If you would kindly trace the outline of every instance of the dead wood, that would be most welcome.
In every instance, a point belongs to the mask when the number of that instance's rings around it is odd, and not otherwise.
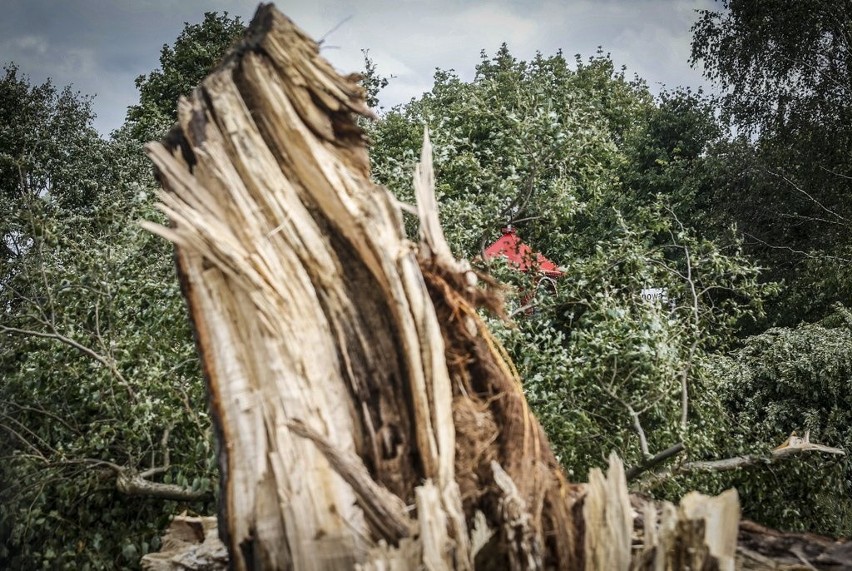
[[[762,465],[768,465],[788,460],[804,453],[820,453],[844,456],[846,452],[839,448],[822,445],[810,442],[810,431],[806,431],[804,437],[798,437],[794,431],[783,443],[765,454],[753,454],[720,459],[709,460],[691,461],[647,475],[638,487],[646,490],[674,476],[698,472],[722,472]],[[628,480],[632,480],[660,462],[685,449],[681,442],[637,467],[628,471]]]
[[[201,354],[219,448],[221,491],[218,526],[233,569],[626,569],[631,565],[630,506],[622,465],[613,457],[608,475],[593,475],[590,487],[568,484],[536,419],[529,410],[515,368],[476,312],[482,306],[501,312],[499,292],[491,281],[452,257],[438,222],[428,137],[415,179],[421,228],[419,247],[405,239],[398,201],[370,180],[366,142],[354,116],[370,116],[355,76],[342,77],[320,56],[318,46],[269,4],[259,9],[242,44],[178,108],[178,123],[166,141],[147,147],[165,192],[159,195],[170,226],[145,225],[175,244],[178,269]],[[668,561],[669,553],[691,553],[694,561],[725,568],[731,542],[717,530],[736,530],[739,510],[729,509],[731,500],[706,499],[679,508],[658,535],[669,543],[649,543],[653,561]]]
[[[183,571],[187,570],[208,571],[223,571],[228,568],[228,552],[218,537],[216,517],[195,517],[182,514],[173,519],[162,540],[162,546],[160,552],[147,554],[142,559],[142,568],[147,571]]]
[[[738,562],[742,569],[813,569],[839,571],[852,571],[852,542],[830,538],[810,533],[784,533],[770,529],[750,521],[743,521],[739,527],[738,540]]]
[[[571,556],[570,498],[574,495],[555,461],[543,432],[528,409],[516,373],[475,312],[479,303],[497,307],[497,298],[474,285],[473,275],[449,256],[433,205],[421,204],[425,224],[420,255],[405,238],[395,199],[370,181],[365,142],[352,114],[369,115],[354,77],[339,77],[319,55],[317,46],[269,5],[259,9],[245,42],[179,108],[179,123],[166,142],[148,147],[163,186],[162,207],[173,226],[149,228],[173,241],[203,360],[221,449],[222,489],[221,528],[236,568],[338,568],[368,561],[380,540],[395,547],[418,521],[423,559],[448,568],[471,568],[469,525],[478,510],[503,539],[501,557],[520,568],[565,567]],[[405,523],[402,505],[418,505],[417,518]],[[429,162],[420,174],[429,194]],[[420,506],[430,506],[427,521]]]

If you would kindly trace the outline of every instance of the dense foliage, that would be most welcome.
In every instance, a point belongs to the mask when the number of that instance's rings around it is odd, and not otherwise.
[[[796,328],[773,328],[749,338],[742,348],[727,356],[715,356],[713,368],[722,381],[722,393],[726,408],[737,421],[730,437],[733,442],[752,443],[777,443],[793,431],[810,431],[813,440],[852,450],[852,315],[844,306],[838,306],[820,323],[804,324]],[[852,533],[852,463],[847,456],[815,455],[775,466],[772,470],[753,469],[727,477],[722,483],[737,486],[742,492],[745,510],[760,512],[764,523],[800,530],[819,529],[846,536]]]
[[[849,184],[852,168],[849,151],[852,141],[852,8],[850,1],[818,0],[803,3],[794,0],[725,0],[721,12],[705,11],[694,28],[692,51],[693,62],[704,66],[705,75],[724,89],[719,109],[740,137],[730,145],[728,175],[718,187],[712,207],[720,217],[735,220],[745,239],[747,251],[768,269],[767,277],[788,283],[782,295],[769,308],[770,324],[795,325],[801,320],[816,321],[828,313],[834,302],[848,303],[852,293],[852,203],[849,199]]]
[[[140,93],[139,103],[128,108],[127,124],[135,138],[141,141],[160,139],[177,118],[176,104],[180,96],[189,94],[221,59],[227,51],[243,34],[245,26],[239,17],[233,18],[226,13],[206,12],[200,24],[186,24],[172,47],[166,44],[162,47],[160,59],[161,68],[136,78],[136,86]]]
[[[641,81],[628,81],[602,53],[571,68],[561,54],[525,62],[515,60],[504,45],[492,59],[484,55],[474,80],[467,84],[448,72],[437,72],[434,89],[419,100],[386,114],[372,129],[374,175],[404,199],[410,199],[409,175],[424,124],[428,126],[436,149],[436,177],[446,233],[457,254],[473,258],[509,224],[531,244],[561,265],[567,277],[559,280],[555,293],[540,291],[533,314],[520,313],[513,327],[497,325],[526,382],[527,393],[566,468],[581,478],[613,449],[631,464],[686,439],[695,453],[720,454],[717,435],[724,429],[718,390],[704,370],[708,353],[728,346],[738,317],[758,311],[765,288],[757,283],[757,269],[737,253],[735,241],[723,247],[685,225],[676,214],[696,192],[683,182],[719,129],[707,124],[700,102],[687,93],[671,94],[656,103]],[[519,307],[536,287],[537,278],[503,270],[500,276],[517,287],[512,307]],[[643,288],[664,288],[667,298],[660,303],[642,299]],[[679,116],[681,106],[702,118],[704,123]]]
[[[411,176],[425,126],[432,132],[441,218],[453,250],[506,282],[510,322],[488,317],[522,373],[527,394],[565,468],[579,481],[613,449],[633,468],[678,442],[686,449],[669,463],[767,453],[795,429],[824,444],[852,449],[852,356],[850,203],[848,17],[825,2],[729,0],[720,14],[704,13],[695,28],[693,56],[725,92],[720,102],[684,89],[653,96],[641,79],[627,77],[605,53],[569,61],[560,53],[519,62],[504,44],[492,57],[483,53],[472,82],[439,69],[431,91],[368,124],[374,176],[404,201],[412,201]],[[33,85],[11,64],[0,79],[0,249],[0,336],[5,350],[0,354],[0,566],[12,568],[135,568],[140,554],[157,546],[159,531],[169,515],[183,509],[211,512],[213,503],[168,501],[124,495],[116,486],[116,469],[139,472],[163,467],[149,479],[213,493],[216,475],[201,379],[167,245],[138,228],[139,218],[157,219],[152,207],[154,183],[140,143],[162,135],[174,119],[175,100],[198,83],[244,28],[240,20],[208,12],[200,24],[188,24],[173,46],[164,46],[159,69],[137,79],[141,101],[130,109],[125,125],[105,141],[92,130],[91,99],[49,84]],[[692,487],[714,492],[735,484],[749,516],[770,525],[838,534],[852,533],[852,468],[847,460],[810,455],[788,462],[711,475],[686,475],[640,483],[661,496],[676,497]],[[527,243],[559,264],[565,274],[553,284],[480,254],[510,224]],[[375,108],[385,80],[368,57],[363,83]],[[653,288],[661,295],[651,299],[641,292]]]
[[[138,219],[158,217],[152,207],[154,182],[139,143],[120,132],[110,141],[103,141],[92,127],[91,101],[67,90],[57,91],[51,84],[33,85],[10,66],[0,82],[0,140],[0,196],[4,213],[0,228],[5,249],[0,265],[0,333],[3,349],[0,353],[0,482],[0,567],[69,569],[137,567],[140,554],[157,548],[162,527],[180,509],[211,510],[200,502],[179,504],[123,494],[116,487],[116,469],[140,472],[153,468],[165,469],[150,480],[181,485],[191,490],[212,492],[215,464],[199,370],[168,246],[138,227]]]

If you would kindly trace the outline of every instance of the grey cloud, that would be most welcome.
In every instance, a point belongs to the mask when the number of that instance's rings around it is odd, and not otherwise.
[[[429,89],[435,68],[455,68],[463,78],[471,79],[481,49],[493,54],[504,40],[516,57],[528,59],[538,51],[550,55],[560,48],[569,57],[576,53],[592,56],[599,45],[612,54],[617,65],[627,64],[629,73],[637,72],[651,83],[700,85],[701,75],[688,67],[690,28],[695,19],[694,8],[714,8],[713,0],[568,0],[564,1],[478,0],[362,0],[354,4],[343,0],[294,1],[278,3],[280,8],[316,39],[326,34],[322,52],[338,69],[349,72],[363,68],[361,49],[368,48],[381,73],[398,76],[381,95],[385,106],[407,101]],[[37,82],[51,76],[57,85],[74,84],[75,89],[95,95],[96,126],[103,134],[122,124],[127,106],[138,101],[133,79],[156,68],[162,44],[172,44],[186,22],[200,22],[205,11],[225,11],[249,21],[258,3],[253,0],[62,0],[6,0],[0,26],[0,63],[14,61]]]

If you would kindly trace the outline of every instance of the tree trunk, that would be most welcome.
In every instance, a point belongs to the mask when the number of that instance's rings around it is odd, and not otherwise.
[[[613,456],[607,477],[593,472],[589,486],[568,484],[526,402],[516,370],[477,314],[479,306],[500,312],[499,294],[493,282],[452,257],[437,220],[428,137],[415,179],[422,236],[417,247],[405,238],[398,202],[370,180],[367,145],[354,116],[371,116],[355,76],[340,77],[320,55],[318,46],[269,4],[260,7],[242,44],[179,107],[179,121],[167,140],[147,147],[165,191],[160,196],[170,227],[147,226],[175,243],[179,272],[201,352],[218,441],[221,476],[219,531],[234,569],[628,569],[676,569],[687,558],[699,568],[732,568],[739,512],[735,494],[712,500],[700,496],[647,521],[644,545],[632,548],[633,515],[621,464]]]

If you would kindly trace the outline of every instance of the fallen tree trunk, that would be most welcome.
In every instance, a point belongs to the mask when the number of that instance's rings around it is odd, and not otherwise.
[[[221,483],[218,529],[234,569],[628,569],[676,569],[679,561],[731,569],[739,513],[735,496],[717,500],[700,497],[648,524],[647,542],[640,551],[631,546],[633,518],[621,463],[612,457],[608,477],[595,472],[588,487],[568,483],[554,458],[543,430],[530,412],[515,369],[476,312],[482,306],[500,312],[500,299],[491,282],[452,257],[437,219],[428,138],[415,180],[421,229],[420,246],[414,247],[404,235],[399,205],[387,191],[371,183],[366,143],[354,115],[370,115],[355,77],[340,77],[319,54],[318,46],[270,5],[260,7],[242,44],[179,107],[179,122],[166,141],[147,147],[165,191],[160,196],[171,226],[147,226],[175,244],[179,271],[202,358],[218,442]]]

